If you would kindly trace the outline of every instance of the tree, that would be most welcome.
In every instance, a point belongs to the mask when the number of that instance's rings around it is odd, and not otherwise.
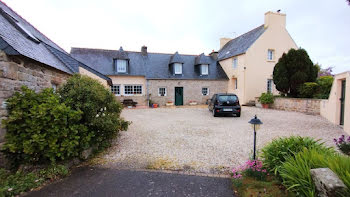
[[[284,53],[277,63],[274,68],[273,75],[273,79],[277,90],[284,94],[287,94],[288,96],[297,97],[298,95],[298,88],[306,82],[315,82],[318,74],[318,68],[313,63],[310,59],[306,51],[300,48],[301,49],[290,49],[287,54]]]

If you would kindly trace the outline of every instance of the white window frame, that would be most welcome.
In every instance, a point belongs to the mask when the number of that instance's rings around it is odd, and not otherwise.
[[[174,63],[174,74],[182,74],[182,64],[180,63]]]
[[[238,58],[234,58],[233,61],[233,69],[236,69],[238,66]]]
[[[209,87],[203,87],[202,86],[201,92],[203,96],[209,96],[210,92],[209,91]],[[206,88],[207,90],[207,94],[203,94],[203,90]]]
[[[143,94],[143,86],[140,84],[126,84],[125,83],[124,88],[123,92],[124,90],[124,95],[126,96],[141,95]],[[141,93],[135,94],[135,88],[136,86],[140,86],[141,88]],[[131,93],[129,94],[126,93],[126,86],[131,86]]]
[[[119,96],[121,95],[121,85],[119,84],[113,84],[111,87],[111,91],[114,95]],[[119,94],[114,92],[113,89],[114,87],[118,87],[119,91]]]
[[[165,87],[159,87],[158,90],[158,96],[164,96],[162,97],[167,96],[167,88]],[[161,95],[160,89],[164,89],[164,95]]]
[[[272,93],[273,80],[271,79],[267,79],[267,91],[268,93]]]
[[[201,67],[201,75],[208,75],[209,73],[209,65],[207,64],[202,64]],[[207,72],[204,72],[205,71]]]
[[[272,61],[274,60],[274,55],[275,51],[272,49],[268,49],[267,58],[267,60]]]
[[[116,61],[117,73],[127,73],[127,71],[128,61],[123,59],[117,59]],[[125,62],[125,66],[122,70],[121,67],[122,69],[121,64],[122,66],[121,62]]]

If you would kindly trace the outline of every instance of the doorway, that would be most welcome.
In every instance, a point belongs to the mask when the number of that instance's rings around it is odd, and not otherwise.
[[[346,84],[346,80],[344,80],[342,81],[341,90],[340,106],[340,125],[344,125],[344,121],[345,105],[345,94]]]
[[[183,105],[183,87],[175,87],[175,105],[178,106]]]

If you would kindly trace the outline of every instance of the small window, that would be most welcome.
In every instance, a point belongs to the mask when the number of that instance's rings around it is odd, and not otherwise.
[[[274,50],[270,49],[268,49],[268,53],[267,56],[268,54],[267,59],[269,60],[273,60],[274,58]]]
[[[201,75],[208,75],[208,65],[204,64],[202,65],[201,66]]]
[[[238,65],[238,60],[239,59],[235,58],[233,60],[233,69],[236,69]]]
[[[268,79],[267,82],[267,92],[270,93],[272,92],[272,83],[273,83],[272,79]]]
[[[174,73],[177,74],[182,74],[182,64],[180,63],[175,63],[174,66]]]
[[[117,72],[120,73],[126,73],[127,71],[127,60],[122,60],[118,59],[117,61],[116,59],[117,67]]]
[[[166,88],[164,87],[160,87],[158,90],[158,95],[161,96],[166,96],[167,92],[166,93]]]
[[[120,85],[112,85],[111,88],[111,92],[116,95],[120,95]]]
[[[235,89],[238,89],[238,82],[237,78],[234,79],[234,83],[235,87],[234,85]]]
[[[124,88],[124,94],[127,95],[142,94],[142,85],[125,85]]]
[[[53,83],[51,83],[51,86],[54,92],[58,91],[57,90],[57,84]]]
[[[209,88],[207,87],[203,87],[202,90],[202,95],[205,96],[209,95]]]

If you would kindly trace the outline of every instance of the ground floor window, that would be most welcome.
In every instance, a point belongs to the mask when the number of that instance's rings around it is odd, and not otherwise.
[[[125,85],[124,88],[124,94],[127,95],[142,94],[142,85]]]
[[[165,87],[160,87],[158,90],[158,95],[161,96],[166,96],[166,92],[167,94],[166,89]]]
[[[273,84],[272,79],[268,79],[267,82],[267,92],[270,93],[272,92],[272,82]]]
[[[120,95],[120,85],[112,85],[111,88],[111,92],[116,95]]]
[[[209,88],[207,87],[203,87],[202,90],[202,95],[205,96],[209,95]]]
[[[238,81],[236,77],[234,80],[234,88],[237,89],[238,89]]]

